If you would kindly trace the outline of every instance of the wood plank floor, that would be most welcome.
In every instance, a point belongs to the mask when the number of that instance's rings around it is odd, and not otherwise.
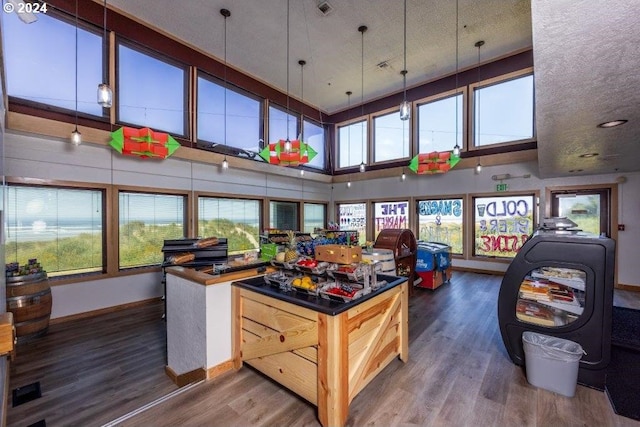
[[[352,401],[347,424],[353,426],[619,426],[640,427],[640,423],[614,414],[604,392],[578,386],[575,398],[568,398],[530,386],[521,368],[511,363],[500,337],[496,309],[501,276],[454,272],[452,282],[434,291],[416,289],[410,301],[410,361],[405,364],[396,359]],[[165,324],[161,319],[162,303],[52,326],[48,334],[34,342],[19,345],[17,358],[11,365],[10,390],[38,380],[41,384],[43,397],[7,410],[8,426],[27,426],[44,418],[47,426],[101,426],[178,389],[164,374],[165,354]],[[247,366],[238,371],[197,385],[116,425],[122,426],[318,426],[316,408]],[[640,293],[615,290],[615,304],[640,309]]]

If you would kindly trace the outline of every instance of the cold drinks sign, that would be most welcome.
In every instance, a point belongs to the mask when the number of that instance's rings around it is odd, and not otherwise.
[[[475,230],[475,255],[503,257],[513,257],[533,232],[533,217],[534,195],[474,198]]]

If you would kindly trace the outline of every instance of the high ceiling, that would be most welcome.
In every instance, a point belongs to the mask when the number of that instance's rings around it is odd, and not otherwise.
[[[473,45],[479,40],[486,41],[480,52],[481,63],[534,47],[536,114],[540,177],[639,171],[640,164],[640,31],[635,18],[640,15],[640,3],[636,0],[429,0],[407,0],[407,86],[413,86],[454,72],[475,66],[478,61],[478,49]],[[347,90],[353,91],[352,104],[370,100],[402,90],[404,4],[402,0],[135,0],[108,0],[108,5],[224,61],[224,21],[220,8],[230,9],[226,34],[226,60],[228,65],[331,114],[347,107]],[[612,119],[626,119],[630,122],[618,128],[598,130],[597,124]],[[577,156],[593,152],[600,155],[586,159]],[[297,63],[300,59],[308,61],[303,71]],[[369,27],[363,36],[357,29],[362,25]],[[326,2],[330,10],[325,14],[320,11]]]

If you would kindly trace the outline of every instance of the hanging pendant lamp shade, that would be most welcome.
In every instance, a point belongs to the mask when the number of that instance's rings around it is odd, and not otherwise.
[[[82,142],[82,138],[81,134],[76,127],[74,131],[71,134],[71,143],[75,146],[77,146],[81,144]]]
[[[400,119],[404,121],[410,119],[411,109],[411,104],[407,101],[406,90],[406,79],[407,69],[406,65],[407,53],[407,40],[406,42],[407,26],[406,22],[407,16],[407,4],[406,0],[404,0],[404,22],[403,26],[404,30],[403,43],[403,52],[404,60],[403,69],[401,73],[403,77],[403,100],[400,106]]]
[[[112,107],[113,97],[112,89],[110,87],[107,83],[99,83],[97,91],[97,100],[98,104],[104,108],[108,108]],[[103,17],[103,52],[107,52],[109,44],[107,38],[106,24],[107,14],[107,2],[108,1],[104,0]]]

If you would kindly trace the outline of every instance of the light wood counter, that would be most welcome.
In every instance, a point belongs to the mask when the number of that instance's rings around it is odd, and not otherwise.
[[[318,419],[323,426],[341,426],[346,423],[350,401],[393,360],[398,357],[405,363],[408,359],[408,292],[406,279],[350,303],[331,303],[311,296],[296,298],[295,293],[282,293],[260,284],[260,277],[233,283],[233,364],[238,370],[245,362],[318,407]]]

